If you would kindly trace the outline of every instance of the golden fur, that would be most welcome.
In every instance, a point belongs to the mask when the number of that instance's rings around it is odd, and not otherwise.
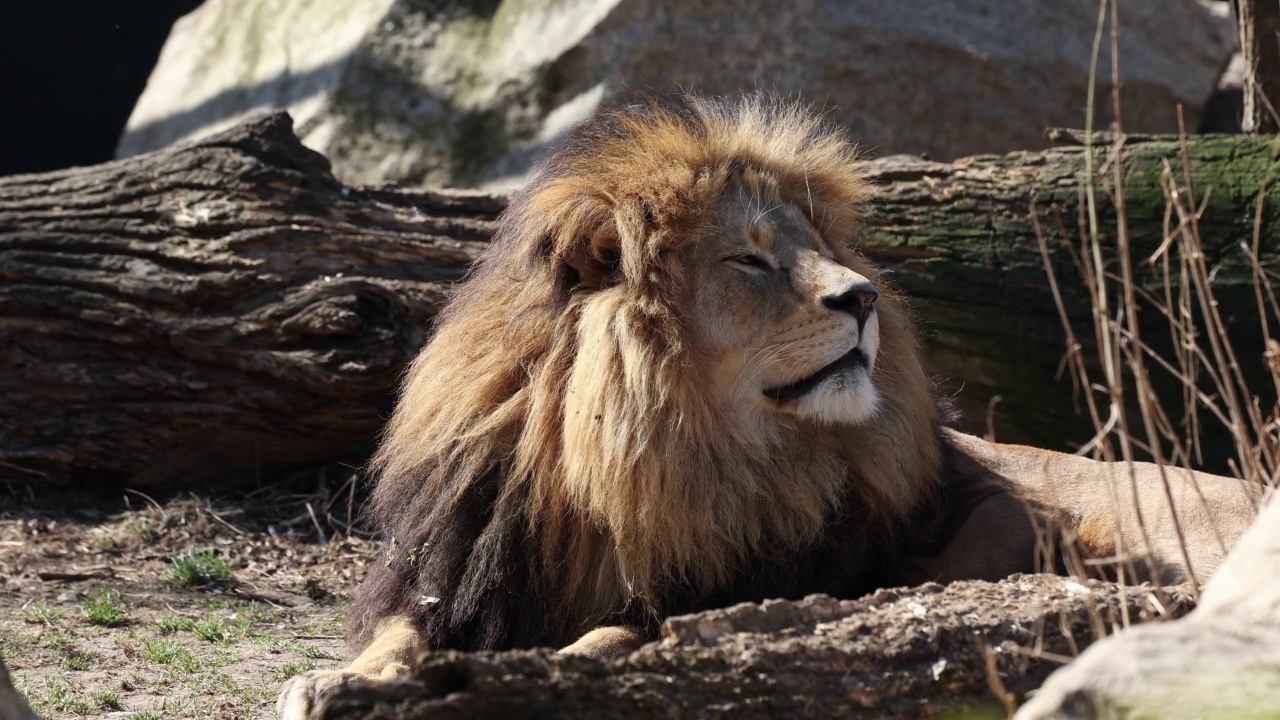
[[[503,215],[492,248],[437,321],[434,337],[409,369],[402,395],[371,468],[377,476],[371,515],[387,539],[387,559],[372,568],[351,611],[351,644],[366,650],[349,670],[312,672],[292,680],[280,697],[281,716],[300,719],[332,687],[402,673],[406,658],[427,650],[556,646],[591,655],[624,652],[651,636],[663,616],[736,602],[821,592],[848,597],[891,584],[929,579],[994,578],[1035,568],[1036,534],[1021,498],[1051,504],[1097,548],[1107,548],[1105,504],[1078,501],[1079,476],[1099,473],[1053,452],[1023,457],[1022,452],[945,431],[905,302],[855,249],[862,210],[873,197],[850,142],[804,109],[756,97],[733,103],[687,98],[605,110],[543,163]],[[1059,470],[1075,482],[1061,498],[1044,492]]]

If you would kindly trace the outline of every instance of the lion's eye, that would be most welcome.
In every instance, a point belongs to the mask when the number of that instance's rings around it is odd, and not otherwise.
[[[739,268],[752,273],[772,272],[773,268],[771,264],[761,256],[749,254],[743,254],[741,255],[736,255],[725,258],[725,261]]]

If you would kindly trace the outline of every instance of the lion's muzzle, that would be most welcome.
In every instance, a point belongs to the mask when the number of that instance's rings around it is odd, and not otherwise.
[[[855,347],[848,352],[810,376],[784,386],[764,390],[764,394],[775,401],[782,402],[797,399],[806,395],[828,379],[843,373],[865,372],[867,368],[867,358],[859,348]]]

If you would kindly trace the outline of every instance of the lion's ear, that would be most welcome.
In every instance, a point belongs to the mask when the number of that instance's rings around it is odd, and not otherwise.
[[[609,287],[620,283],[621,243],[616,223],[610,219],[595,226],[588,235],[580,236],[566,259],[567,264],[576,272],[578,285],[593,290]]]

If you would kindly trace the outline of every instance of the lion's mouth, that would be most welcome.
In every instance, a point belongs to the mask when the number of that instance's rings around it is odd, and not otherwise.
[[[810,376],[784,386],[763,390],[764,394],[775,401],[782,402],[800,398],[819,386],[822,382],[844,370],[867,367],[866,357],[860,349],[855,347],[848,352]]]

